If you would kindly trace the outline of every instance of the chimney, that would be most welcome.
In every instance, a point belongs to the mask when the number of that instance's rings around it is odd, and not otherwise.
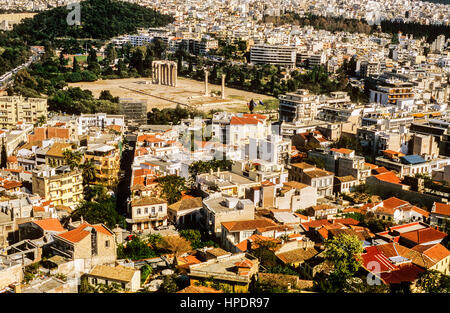
[[[84,222],[83,216],[81,216],[81,224],[85,223]]]

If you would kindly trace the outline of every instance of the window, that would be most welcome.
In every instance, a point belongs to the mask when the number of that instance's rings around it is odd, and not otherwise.
[[[154,215],[155,212],[155,208],[153,206],[151,210]]]
[[[159,206],[159,212],[162,212],[163,211],[162,206]]]
[[[141,208],[137,209],[137,214],[140,215],[141,213],[141,209],[139,209]]]
[[[110,247],[110,243],[109,240],[106,240],[105,243],[105,247]]]
[[[145,208],[145,214],[148,214],[148,208]]]

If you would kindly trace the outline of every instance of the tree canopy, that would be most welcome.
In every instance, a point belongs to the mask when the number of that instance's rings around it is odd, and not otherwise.
[[[81,25],[68,25],[66,19],[70,12],[67,7],[63,6],[42,12],[31,18],[26,19],[21,23],[15,26],[13,32],[30,44],[40,44],[44,41],[51,41],[57,38],[66,37],[81,38],[107,39],[127,33],[134,33],[139,27],[157,27],[164,26],[174,20],[171,16],[162,14],[152,9],[143,7],[139,5],[122,1],[110,0],[86,0],[81,2]]]

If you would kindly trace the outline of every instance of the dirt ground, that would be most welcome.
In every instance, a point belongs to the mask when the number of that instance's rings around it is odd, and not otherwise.
[[[126,78],[128,79],[100,80],[93,82],[70,83],[68,87],[78,87],[91,91],[95,97],[99,96],[102,90],[109,90],[114,97],[133,99],[142,99],[147,101],[147,109],[158,108],[160,109],[168,107],[174,108],[178,104],[195,108],[199,110],[208,111],[214,109],[222,109],[226,111],[241,111],[247,109],[247,104],[252,98],[257,102],[260,100],[276,100],[272,97],[225,87],[225,99],[221,99],[220,95],[214,96],[204,96],[205,89],[204,82],[197,81],[184,78],[178,78],[177,87],[166,86],[162,85],[153,85],[150,78]],[[218,93],[221,89],[220,85],[208,84],[209,93]]]
[[[11,23],[19,23],[22,19],[27,18],[32,18],[37,13],[12,13],[8,14],[0,14],[0,22],[6,20]]]

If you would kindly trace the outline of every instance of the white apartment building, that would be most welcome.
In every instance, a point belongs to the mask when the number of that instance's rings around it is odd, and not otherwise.
[[[250,50],[250,62],[254,64],[268,64],[281,65],[286,67],[291,68],[295,67],[296,61],[296,48],[293,46],[286,46],[264,45],[254,45]]]

